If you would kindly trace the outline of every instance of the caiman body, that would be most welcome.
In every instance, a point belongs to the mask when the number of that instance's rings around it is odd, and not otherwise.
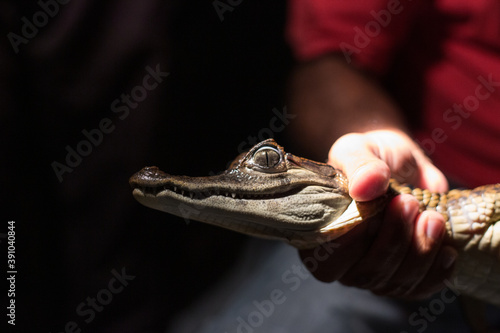
[[[240,155],[221,175],[205,177],[171,176],[154,167],[146,167],[130,178],[134,196],[143,205],[182,217],[200,221],[253,236],[282,240],[298,248],[313,248],[320,244],[338,238],[359,224],[380,213],[391,199],[400,193],[411,193],[419,200],[421,210],[435,210],[441,213],[447,222],[447,238],[460,252],[455,271],[455,286],[464,293],[500,305],[500,208],[500,184],[483,186],[472,190],[454,190],[444,194],[431,193],[425,190],[414,189],[392,182],[386,194],[370,202],[355,202],[348,194],[347,180],[341,172],[326,164],[304,159],[285,152],[274,140],[270,139],[256,145],[248,153]]]

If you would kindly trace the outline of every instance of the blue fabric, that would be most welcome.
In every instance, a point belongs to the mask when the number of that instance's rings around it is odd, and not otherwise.
[[[316,280],[303,267],[295,249],[285,244],[262,240],[251,240],[239,265],[215,288],[181,316],[166,332],[187,332],[206,333],[210,332],[231,333],[255,333],[262,332],[271,333],[300,332],[319,333],[330,332],[355,333],[390,332],[408,333],[417,332],[470,332],[461,314],[458,297],[449,303],[442,301],[440,292],[430,299],[420,302],[405,302],[377,296],[368,291],[344,286],[338,283],[322,283]],[[453,298],[453,294],[450,290],[446,295],[447,299]]]

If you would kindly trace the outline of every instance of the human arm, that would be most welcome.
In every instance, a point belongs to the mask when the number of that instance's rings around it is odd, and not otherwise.
[[[300,137],[300,144],[316,159],[329,150],[329,163],[343,171],[348,177],[350,194],[356,201],[368,201],[386,192],[390,177],[438,192],[448,189],[446,179],[411,139],[406,128],[403,113],[379,85],[377,81],[346,63],[341,55],[330,55],[300,65],[293,74],[290,89],[290,105],[297,117],[291,130],[295,137]],[[400,196],[392,201],[383,220],[360,226],[335,241],[339,245],[333,255],[320,263],[313,273],[319,279],[325,281],[339,280],[345,284],[369,289],[379,294],[410,297],[424,296],[440,288],[444,280],[451,272],[456,253],[454,249],[443,244],[444,222],[440,214],[433,212],[418,213],[418,203],[409,196]],[[301,251],[302,258],[312,255],[312,251]]]

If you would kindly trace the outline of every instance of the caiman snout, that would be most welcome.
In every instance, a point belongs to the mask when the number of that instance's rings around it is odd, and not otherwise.
[[[129,180],[129,184],[134,188],[139,187],[146,182],[152,185],[157,182],[168,177],[168,174],[162,171],[156,166],[152,166],[150,167],[145,167],[138,172],[133,175]]]

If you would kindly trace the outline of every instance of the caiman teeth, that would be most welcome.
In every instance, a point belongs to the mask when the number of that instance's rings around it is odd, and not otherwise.
[[[280,196],[280,194],[274,195],[269,193],[265,194],[247,193],[224,191],[221,192],[219,189],[215,189],[202,191],[191,191],[180,187],[176,185],[165,185],[158,187],[139,187],[144,194],[156,196],[160,193],[166,191],[170,191],[188,198],[196,200],[204,199],[213,196],[222,196],[238,200],[239,199],[269,199]]]

